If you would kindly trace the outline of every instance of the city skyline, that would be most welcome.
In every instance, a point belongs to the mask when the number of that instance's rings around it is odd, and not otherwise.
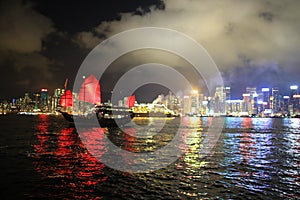
[[[288,86],[294,84],[299,85],[300,61],[298,54],[299,50],[299,39],[300,27],[298,23],[300,16],[298,11],[299,1],[253,1],[249,2],[241,1],[200,1],[190,0],[183,3],[179,0],[151,0],[141,1],[135,0],[100,2],[72,2],[64,1],[60,2],[31,0],[27,1],[16,0],[12,1],[2,1],[0,5],[0,73],[4,75],[0,80],[0,99],[10,99],[21,95],[26,90],[31,93],[45,87],[53,90],[61,86],[66,78],[69,78],[69,85],[73,85],[77,71],[83,60],[91,50],[102,41],[116,34],[129,29],[150,26],[174,29],[191,37],[204,47],[218,66],[226,85],[230,85],[233,89],[233,96],[238,96],[240,91],[247,86],[268,87],[278,87],[283,91],[289,91]],[[117,81],[119,77],[134,66],[145,63],[154,62],[166,64],[178,70],[196,85],[199,81],[193,76],[193,72],[188,70],[192,67],[183,59],[166,52],[143,51],[134,52],[120,58],[112,64],[105,77],[102,77],[103,93],[108,93],[112,90],[111,85]],[[149,89],[142,93],[147,97]],[[160,88],[154,85],[155,90]]]
[[[250,93],[252,93],[247,90],[253,88],[254,88],[258,91],[261,89],[268,88],[271,90],[272,88],[276,88],[280,91],[280,95],[283,96],[289,95],[291,88],[291,87],[295,87],[299,88],[299,92],[300,90],[300,84],[290,84],[292,85],[287,85],[283,88],[281,88],[275,85],[276,86],[265,86],[261,87],[261,86],[250,85],[245,87],[246,88],[240,88],[237,93],[235,88],[230,85],[224,85],[223,87],[227,88],[228,86],[230,89],[230,96],[234,99],[241,99],[243,98],[243,94]],[[53,95],[57,89],[64,90],[68,90],[66,89],[72,90],[72,87],[68,86],[68,79],[66,79],[65,82],[61,86],[56,88],[52,90],[47,87],[39,88],[38,90],[31,92],[28,90],[23,91],[21,96],[15,96],[11,98],[4,98],[0,99],[0,101],[12,101],[12,99],[23,98],[25,93],[32,95],[36,94],[34,93],[39,93],[45,90],[52,92]],[[162,93],[158,92],[161,90],[159,90],[152,95],[153,97],[151,100],[147,101],[143,101],[143,98],[140,97],[140,101],[144,103],[148,103],[154,101],[158,96],[162,94],[167,95],[171,91],[166,88],[165,89]],[[198,87],[196,87],[192,90],[203,94],[207,96],[212,96],[215,94],[209,94],[207,90],[206,89],[202,89]],[[187,95],[192,91],[185,90],[184,92],[180,91],[176,91],[177,95],[182,96]],[[146,85],[139,88],[132,94],[139,96],[142,94],[139,94],[143,88],[147,87],[147,85]],[[102,97],[106,102],[111,99],[111,92],[108,93],[110,94],[104,94],[105,96],[104,98]],[[148,84],[150,91],[154,87],[150,84]],[[232,91],[234,91],[239,95],[233,95]],[[158,88],[163,88],[163,86],[157,85]],[[101,95],[103,95],[103,92],[101,88]]]
[[[231,93],[231,87],[227,86],[217,86],[213,95],[207,96],[199,91],[194,89],[186,93],[179,95],[174,94],[170,91],[166,94],[160,94],[150,102],[144,102],[134,96],[135,103],[131,102],[131,107],[133,106],[135,111],[146,110],[156,109],[160,113],[164,107],[168,113],[173,113],[173,115],[212,116],[252,116],[269,117],[275,116],[279,117],[284,116],[299,116],[300,112],[300,91],[298,85],[291,85],[289,93],[282,93],[278,87],[268,88],[246,87],[243,93],[240,94],[240,98],[232,98]],[[67,87],[67,79],[63,88],[57,88],[52,92],[43,87],[40,91],[33,94],[25,93],[23,97],[15,98],[10,101],[0,101],[0,113],[4,114],[9,112],[28,113],[50,113],[55,114],[60,108],[71,110],[77,112],[82,109],[83,105],[87,106],[85,110],[89,110],[94,105],[85,103],[84,97],[94,98],[89,96],[90,92],[87,94],[72,92]],[[124,106],[128,105],[128,97],[126,96],[118,100],[117,106]],[[100,104],[106,104],[110,105],[110,99],[106,101],[97,102]],[[98,95],[102,101],[101,90]],[[83,91],[88,91],[88,88]]]

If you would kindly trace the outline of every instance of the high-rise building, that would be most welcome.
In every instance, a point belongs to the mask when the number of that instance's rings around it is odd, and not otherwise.
[[[270,89],[268,88],[262,88],[262,91],[261,89],[263,96],[263,106],[264,110],[269,109],[270,109]]]
[[[225,114],[226,112],[225,107],[226,109],[226,91],[225,87],[221,86],[222,87],[216,87],[216,89],[214,99],[214,112],[217,113],[221,114]],[[228,92],[229,88],[227,91]]]
[[[181,98],[179,96],[175,96],[174,94],[174,98],[172,100],[171,105],[169,109],[173,110],[175,114],[179,114],[182,113],[181,102]]]
[[[200,113],[202,116],[206,116],[209,115],[208,102],[208,97],[207,97],[202,94],[200,98],[200,105],[201,103],[200,108]]]
[[[30,93],[25,93],[24,98],[24,104],[27,105],[31,102],[31,100],[29,94]]]
[[[231,87],[227,86],[226,88],[225,86],[225,90],[226,100],[230,100],[231,98]]]
[[[46,105],[47,104],[48,94],[48,89],[44,88],[42,89],[41,90],[41,97],[42,105]]]
[[[290,114],[289,111],[290,97],[288,96],[283,96],[283,112],[285,115],[289,115]]]
[[[190,97],[188,96],[184,96],[183,99],[183,114],[190,114],[191,112],[191,104]]]
[[[40,93],[41,97],[41,110],[44,111],[49,111],[48,104],[49,106],[48,99],[48,89],[44,88],[42,89],[41,90],[41,95]]]
[[[199,114],[200,111],[199,106],[199,94],[197,90],[192,90],[190,98],[191,104],[191,113],[194,114]]]
[[[252,113],[252,114],[257,115],[259,112],[258,98],[258,94],[256,93],[254,94],[253,95],[253,101],[252,110],[253,108]]]
[[[294,113],[299,113],[300,111],[300,104],[299,106],[300,101],[298,100],[300,100],[300,96],[298,91],[298,87],[297,85],[293,85],[291,86],[290,87],[290,105],[291,115],[296,114]]]
[[[243,105],[242,112],[247,112],[248,114],[252,114],[251,104],[250,97],[251,99],[251,95],[249,93],[245,93],[244,95],[243,93]]]
[[[207,112],[209,115],[213,114],[214,110],[213,111],[214,105],[214,103],[212,97],[207,97]]]
[[[249,113],[253,114],[257,114],[257,91],[256,87],[246,87],[246,94],[250,94],[249,99],[250,105],[251,103],[251,109],[250,107]]]
[[[41,108],[41,94],[39,92],[35,92],[37,93],[34,93],[34,109],[36,110],[40,110]]]
[[[31,99],[29,95],[29,93],[25,93],[24,96],[24,98],[21,98],[21,101],[19,101],[19,104],[21,111],[25,111],[29,112],[33,110],[32,106],[31,105],[32,100]]]
[[[257,88],[255,87],[246,87],[246,92],[248,95],[249,93],[252,98],[253,96],[253,95],[257,93]]]
[[[239,113],[243,112],[244,106],[244,100],[228,100],[226,101],[226,105],[227,115],[229,115],[238,116],[239,114]]]
[[[59,104],[61,96],[62,96],[65,91],[65,89],[57,88],[54,90],[54,93],[52,97],[51,109],[53,113],[54,112],[57,110],[58,106],[60,106]]]
[[[290,97],[292,97],[294,95],[298,94],[298,86],[297,85],[294,85],[290,86]]]
[[[280,104],[279,89],[277,87],[273,87],[275,88],[272,88],[271,106],[270,106],[274,113],[278,113],[280,110]]]

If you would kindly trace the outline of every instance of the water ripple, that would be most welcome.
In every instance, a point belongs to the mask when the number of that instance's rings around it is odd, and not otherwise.
[[[300,119],[270,119],[248,118],[226,118],[224,129],[214,149],[214,155],[205,157],[199,155],[203,146],[203,142],[207,134],[210,118],[182,118],[181,139],[186,144],[179,147],[185,153],[175,162],[164,168],[150,173],[134,174],[117,171],[108,167],[93,157],[91,153],[86,150],[74,127],[69,127],[61,118],[45,116],[35,116],[31,118],[19,119],[20,129],[15,127],[14,132],[1,138],[0,153],[3,162],[8,164],[1,167],[3,171],[13,175],[14,187],[19,189],[11,197],[19,197],[18,192],[30,199],[300,199]],[[162,147],[170,142],[179,127],[170,123],[158,134],[143,138],[136,138],[127,134],[116,128],[107,129],[95,128],[87,129],[84,133],[92,148],[101,157],[107,150],[106,144],[102,141],[104,134],[123,150],[134,152],[152,152]],[[156,130],[155,123],[152,123],[150,133]],[[151,123],[143,118],[139,124]],[[10,166],[19,167],[18,171],[14,171]],[[2,189],[9,187],[2,184]],[[24,176],[20,176],[20,170]],[[7,127],[2,129],[8,131]]]

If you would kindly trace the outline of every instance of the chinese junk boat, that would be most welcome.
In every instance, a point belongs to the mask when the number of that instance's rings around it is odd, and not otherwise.
[[[101,100],[100,85],[98,80],[92,75],[85,79],[81,87],[79,92],[78,99],[84,105],[81,105],[83,111],[74,112],[73,107],[73,96],[71,90],[66,90],[64,94],[60,97],[60,103],[61,109],[58,110],[63,116],[66,120],[72,123],[76,122],[85,123],[89,124],[93,122],[93,118],[97,119],[98,122],[101,127],[109,127],[128,124],[134,116],[134,114],[130,108],[131,102],[128,103],[129,107],[122,107],[103,105],[101,104]],[[132,97],[128,99],[133,99]],[[89,106],[92,108],[87,108]]]

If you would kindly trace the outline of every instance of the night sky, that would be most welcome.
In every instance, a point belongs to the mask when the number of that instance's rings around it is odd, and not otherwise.
[[[69,78],[69,87],[71,88],[78,69],[84,59],[91,50],[102,41],[116,34],[129,29],[148,26],[170,28],[186,34],[192,37],[204,47],[214,60],[221,72],[226,85],[230,85],[233,90],[233,97],[239,98],[246,86],[268,87],[277,86],[284,92],[288,91],[289,84],[300,84],[300,11],[300,0],[255,0],[251,1],[237,0],[228,0],[224,1],[214,0],[117,0],[95,1],[67,1],[33,0],[29,1],[11,0],[5,0],[0,2],[0,99],[7,99],[24,96],[25,92],[33,93],[46,86],[52,92],[54,88],[63,87],[66,78]],[[173,67],[183,69],[188,68],[188,64],[180,58],[173,59],[175,55],[151,51],[141,51],[124,56],[114,63],[101,82],[103,94],[108,94],[112,86],[112,82],[117,80],[129,67],[146,62],[164,63]],[[156,94],[161,92],[157,86],[152,86],[139,91],[138,97],[142,100],[154,98]],[[193,76],[186,73],[186,77],[194,81]]]

